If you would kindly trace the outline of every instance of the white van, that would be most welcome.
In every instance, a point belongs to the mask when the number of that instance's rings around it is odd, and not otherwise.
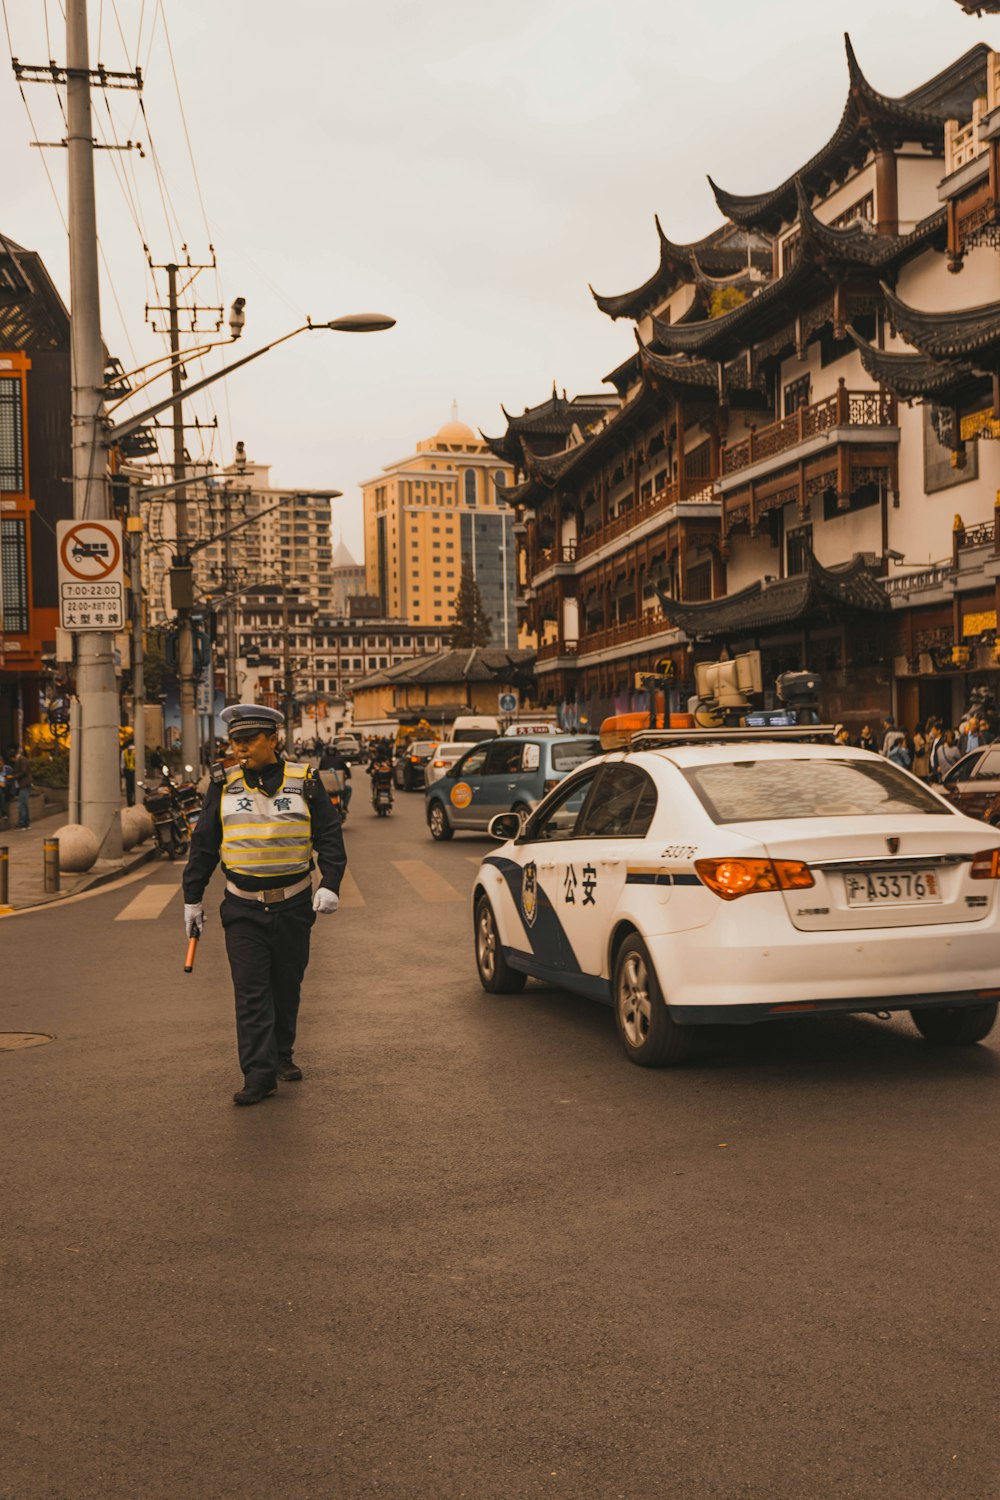
[[[496,737],[501,733],[500,721],[496,717],[485,715],[458,715],[455,720],[448,737],[450,742],[457,743],[473,744]]]

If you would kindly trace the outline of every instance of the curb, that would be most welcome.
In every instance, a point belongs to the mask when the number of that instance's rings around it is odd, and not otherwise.
[[[118,880],[130,874],[156,858],[160,852],[156,844],[138,850],[135,856],[123,861],[121,866],[81,877],[80,881],[71,887],[13,907],[10,914],[15,915],[19,912],[57,903],[63,899],[81,894]]]

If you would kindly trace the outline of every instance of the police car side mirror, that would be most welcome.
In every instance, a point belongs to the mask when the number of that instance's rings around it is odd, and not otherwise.
[[[488,824],[488,833],[497,840],[508,841],[517,837],[521,830],[521,819],[520,814],[513,812],[506,812],[495,815]]]

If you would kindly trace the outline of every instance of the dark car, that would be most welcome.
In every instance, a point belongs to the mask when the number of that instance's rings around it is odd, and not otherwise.
[[[432,756],[436,741],[417,741],[403,747],[398,751],[393,770],[395,784],[401,790],[412,791],[425,787],[425,769]]]
[[[350,764],[363,764],[364,758],[363,748],[359,739],[352,735],[342,735],[335,738],[334,744],[344,760]]]
[[[977,748],[964,756],[942,777],[941,791],[957,808],[968,816],[981,818],[994,823],[1000,823],[1000,743]]]

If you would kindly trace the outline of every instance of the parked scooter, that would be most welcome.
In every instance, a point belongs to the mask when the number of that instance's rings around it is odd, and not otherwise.
[[[193,824],[180,796],[180,790],[171,780],[168,773],[164,768],[161,785],[145,794],[144,805],[153,818],[155,836],[159,852],[172,861],[185,856],[189,848],[191,831]]]
[[[379,760],[370,767],[371,785],[371,798],[373,809],[378,817],[387,817],[393,806],[392,767],[387,760]]]

